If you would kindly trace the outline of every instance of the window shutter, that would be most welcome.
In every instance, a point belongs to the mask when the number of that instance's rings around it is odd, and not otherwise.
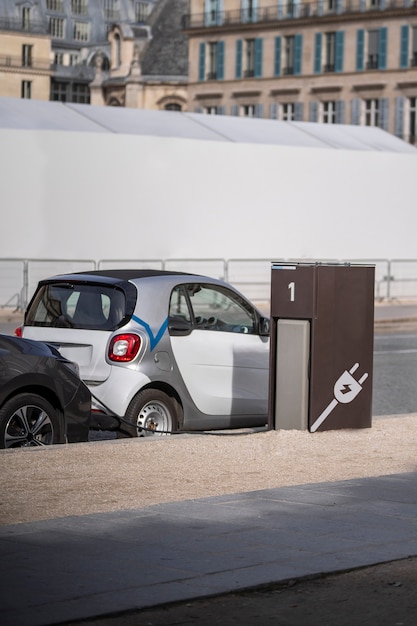
[[[335,60],[335,72],[343,72],[344,52],[344,31],[336,31]]]
[[[262,76],[262,68],[263,46],[263,42],[262,38],[256,38],[255,41],[255,59],[254,72],[254,76],[258,78]]]
[[[382,129],[388,131],[389,121],[389,98],[381,98],[379,101],[379,107],[380,113],[379,118],[379,122],[378,126]]]
[[[398,138],[404,139],[404,116],[405,100],[404,96],[400,96],[395,98],[395,124],[394,133]]]
[[[324,11],[324,0],[318,0],[318,15],[321,16],[323,15]]]
[[[343,0],[336,0],[336,10],[337,14],[340,14],[342,12],[343,8]]]
[[[240,39],[236,41],[236,78],[242,78],[242,57],[243,43],[241,39]]]
[[[296,102],[295,104],[294,111],[294,115],[295,121],[303,121],[304,117],[304,106],[303,102]]]
[[[364,29],[359,29],[357,32],[357,39],[356,62],[356,71],[363,71],[364,67],[364,49],[365,37],[365,33]]]
[[[278,115],[278,106],[276,102],[272,102],[270,105],[270,119],[277,119]]]
[[[409,25],[402,25],[401,28],[400,52],[400,68],[408,68],[409,66]]]
[[[217,44],[217,79],[219,80],[223,80],[224,78],[224,42],[220,40]]]
[[[196,112],[194,113],[199,113],[199,114],[203,113],[203,108],[201,106],[196,106],[198,107],[195,107],[194,111]]]
[[[201,42],[200,44],[199,51],[199,79],[200,81],[204,81],[205,77],[205,43]]]
[[[232,105],[231,110],[231,112],[232,116],[239,116],[239,106],[237,105]]]
[[[360,112],[361,100],[359,99],[355,99],[351,101],[351,123],[355,125],[359,125],[360,123]]]
[[[378,69],[385,70],[387,66],[387,27],[383,27],[379,29],[378,52]]]
[[[302,34],[297,34],[294,38],[294,75],[300,75],[302,70]]]
[[[345,102],[343,101],[336,101],[336,106],[335,113],[336,123],[339,124],[344,124],[345,122]]]
[[[217,109],[217,114],[220,115],[224,115],[226,114],[225,107],[223,106],[219,106]]]
[[[255,117],[258,118],[263,118],[264,116],[264,105],[262,104],[256,104],[255,107]]]
[[[366,0],[360,0],[360,10],[362,11],[366,11]]]
[[[317,122],[318,120],[318,103],[317,101],[313,101],[309,103],[309,121],[312,122]]]
[[[278,19],[282,19],[283,17],[283,12],[284,0],[278,0],[278,4],[277,15]]]
[[[274,70],[274,75],[276,76],[280,76],[281,72],[281,38],[282,37],[278,36],[275,39],[275,49]]]
[[[314,60],[314,73],[321,73],[322,67],[322,33],[315,33]]]

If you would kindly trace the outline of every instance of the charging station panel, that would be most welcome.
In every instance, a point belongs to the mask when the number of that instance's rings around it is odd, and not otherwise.
[[[372,425],[372,399],[374,316],[374,287],[375,267],[370,265],[314,263],[277,263],[272,263],[271,276],[271,352],[269,418],[269,427],[277,429],[307,429],[313,431],[346,428],[366,428]]]

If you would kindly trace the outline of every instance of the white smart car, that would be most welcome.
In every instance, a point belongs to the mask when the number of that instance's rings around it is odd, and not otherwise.
[[[155,270],[110,270],[54,276],[40,282],[25,314],[24,323],[19,333],[24,337],[49,343],[58,348],[62,355],[78,364],[81,377],[91,391],[93,398],[93,427],[104,429],[114,428],[122,436],[262,426],[268,422],[269,347],[269,321],[250,302],[231,286],[222,281],[203,276]]]

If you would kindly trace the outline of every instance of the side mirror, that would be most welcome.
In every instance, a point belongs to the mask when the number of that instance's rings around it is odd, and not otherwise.
[[[185,336],[190,334],[193,328],[191,322],[179,317],[170,317],[168,324],[168,331],[171,336]]]
[[[269,336],[270,332],[270,322],[269,318],[267,318],[261,317],[259,323],[259,332],[260,336]]]

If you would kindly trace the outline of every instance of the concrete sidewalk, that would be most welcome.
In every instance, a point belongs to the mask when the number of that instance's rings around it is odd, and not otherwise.
[[[150,506],[143,509],[62,518],[0,527],[0,546],[2,581],[0,595],[2,626],[44,626],[244,589],[268,583],[355,568],[417,555],[417,472],[387,476],[295,486]]]

